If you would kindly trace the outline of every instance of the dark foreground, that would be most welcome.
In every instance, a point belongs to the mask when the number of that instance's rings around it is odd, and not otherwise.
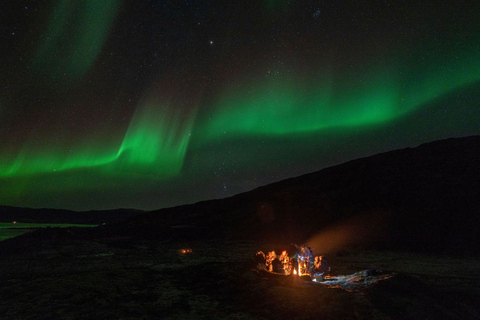
[[[0,319],[7,319],[480,319],[480,307],[476,305],[480,298],[480,259],[472,257],[462,258],[450,258],[417,254],[373,251],[347,251],[329,256],[333,275],[349,274],[369,268],[388,270],[396,275],[368,288],[355,292],[329,288],[315,283],[300,281],[296,278],[262,279],[250,270],[254,267],[253,254],[259,250],[268,250],[275,245],[248,241],[207,240],[186,242],[178,241],[135,240],[121,237],[97,239],[75,236],[75,232],[56,234],[55,229],[0,242]],[[191,252],[182,253],[181,249],[191,249]]]

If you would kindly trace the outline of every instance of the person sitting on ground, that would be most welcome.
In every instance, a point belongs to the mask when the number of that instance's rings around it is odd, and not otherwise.
[[[321,263],[321,259],[320,256],[316,256],[314,262],[315,270],[319,270],[320,268]]]
[[[283,275],[284,271],[283,265],[277,256],[272,262],[272,271],[276,273],[282,273]]]
[[[269,271],[273,271],[273,267],[272,263],[277,257],[275,251],[270,251],[266,257],[266,262],[267,270]]]
[[[330,271],[330,266],[328,262],[325,258],[324,256],[316,256],[315,259],[314,263],[315,267],[314,272],[315,270],[315,274],[327,275]]]
[[[255,260],[257,264],[257,268],[260,269],[266,269],[266,259],[265,254],[261,251],[260,251],[255,254]]]
[[[286,272],[289,269],[290,259],[287,253],[287,251],[283,251],[282,253],[278,258],[282,264],[283,266],[283,268]]]

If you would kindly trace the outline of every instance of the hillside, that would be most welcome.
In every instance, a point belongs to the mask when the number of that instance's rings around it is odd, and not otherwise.
[[[349,233],[346,244],[363,243],[378,246],[423,250],[477,251],[480,237],[476,230],[480,220],[480,136],[474,136],[431,142],[417,147],[392,151],[352,161],[316,172],[265,186],[230,198],[201,202],[196,204],[164,209],[145,213],[128,221],[129,224],[144,225],[188,225],[213,229],[214,234],[230,237],[259,237],[267,239],[281,236],[303,242],[320,231],[328,232]]]
[[[146,212],[128,209],[81,212],[52,209],[34,209],[0,206],[0,221],[101,224],[106,221],[107,227],[102,232],[126,236],[162,239],[177,239],[212,238],[276,240],[281,237],[286,241],[299,243],[308,242],[326,252],[341,250],[346,246],[355,245],[422,251],[477,252],[480,235],[475,231],[480,222],[480,135],[436,141],[411,148],[392,151],[355,160],[316,172],[285,180],[228,198]]]

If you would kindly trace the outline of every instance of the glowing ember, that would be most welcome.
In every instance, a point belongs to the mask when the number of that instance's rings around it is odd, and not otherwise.
[[[192,249],[183,249],[182,248],[181,253],[185,254],[188,253],[192,253]]]

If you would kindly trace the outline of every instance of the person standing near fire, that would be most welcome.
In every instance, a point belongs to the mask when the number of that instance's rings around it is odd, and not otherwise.
[[[298,260],[300,265],[299,272],[300,275],[311,274],[313,270],[314,264],[314,257],[312,252],[310,248],[306,246],[303,246],[300,251]]]
[[[313,276],[314,264],[314,256],[312,251],[310,247],[304,247],[305,251],[305,253],[304,255],[306,264],[305,273],[307,273]]]

